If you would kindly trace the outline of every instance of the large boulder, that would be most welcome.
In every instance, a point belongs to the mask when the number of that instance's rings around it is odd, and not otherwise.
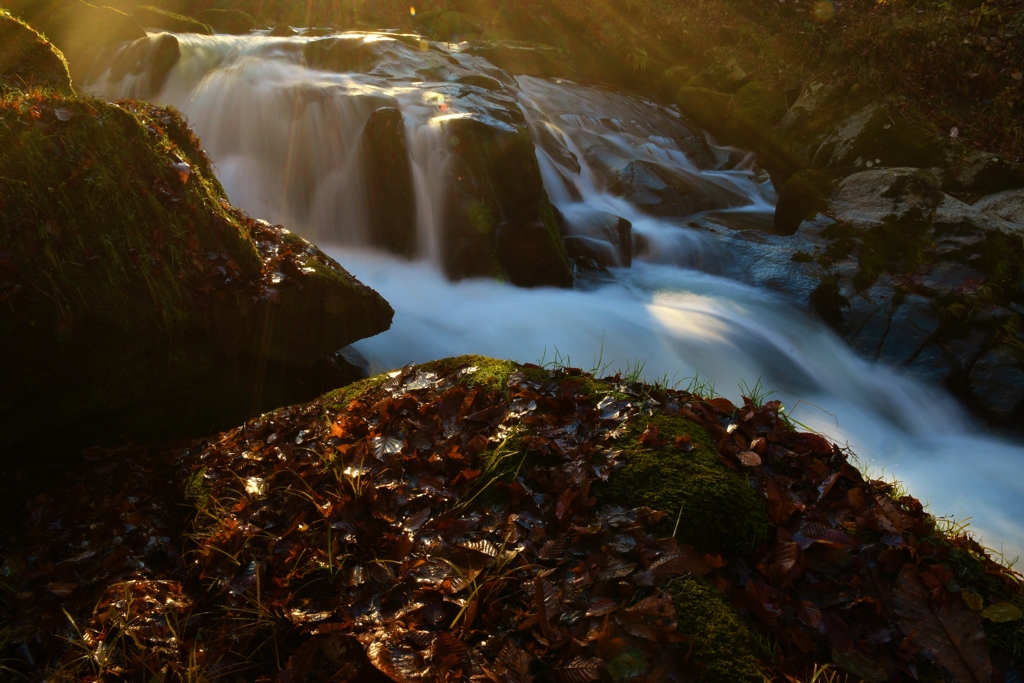
[[[976,196],[989,194],[1011,189],[1024,188],[1024,164],[1013,162],[999,155],[976,150],[959,158],[955,158],[949,167],[947,176],[944,180],[944,187],[947,191]]]
[[[682,217],[709,210],[749,204],[749,198],[728,183],[717,184],[705,176],[688,173],[676,168],[646,160],[633,160],[621,167],[609,178],[608,190],[625,198],[646,213],[657,216]]]
[[[445,273],[453,279],[472,277],[503,277],[520,286],[571,286],[572,278],[553,209],[544,189],[532,142],[524,129],[481,114],[461,114],[440,119],[438,135],[450,146],[451,156],[446,167],[449,188],[443,219],[442,256]]]
[[[27,91],[37,88],[52,89],[58,92],[72,93],[73,89],[67,63],[59,50],[32,28],[5,10],[0,9],[0,45],[4,46],[0,54],[0,89],[9,88]]]
[[[367,43],[360,34],[336,37],[328,37],[312,41],[303,45],[303,53],[307,63],[311,68],[341,73],[350,72],[369,72],[381,60],[381,54],[376,51],[374,43]]]
[[[1001,192],[983,197],[973,204],[974,208],[985,213],[991,217],[1005,221],[1007,225],[1024,234],[1024,189],[1018,189]]]
[[[901,117],[878,103],[871,103],[844,120],[823,142],[814,154],[813,161],[816,166],[871,168],[875,166],[927,168],[944,164],[944,155],[936,142],[923,136]]]
[[[101,440],[124,435],[141,438],[210,430],[305,394],[293,383],[284,391],[267,391],[266,377],[303,373],[349,343],[387,329],[393,312],[386,302],[309,243],[281,228],[252,220],[229,205],[196,139],[175,112],[141,104],[116,105],[96,100],[50,96],[33,104],[33,116],[21,112],[17,103],[0,104],[0,226],[0,355],[15,360],[0,376],[0,450],[44,434]]]
[[[155,7],[143,5],[135,8],[132,14],[139,23],[146,28],[181,33],[195,33],[207,35],[211,35],[215,32],[211,26],[192,18]]]
[[[146,33],[132,16],[113,8],[93,5],[79,0],[69,0],[58,3],[42,3],[31,15],[31,23],[43,32],[66,57],[73,82],[89,82],[91,71],[102,63],[101,55],[111,47],[147,37]]]
[[[415,196],[402,112],[394,107],[382,107],[371,114],[363,133],[364,166],[366,170],[367,192],[371,242],[392,252],[411,257],[416,251],[416,215]]]
[[[212,27],[215,32],[224,34],[239,35],[247,34],[257,27],[257,22],[251,15],[244,11],[237,9],[210,9],[202,11],[199,15],[199,21]]]

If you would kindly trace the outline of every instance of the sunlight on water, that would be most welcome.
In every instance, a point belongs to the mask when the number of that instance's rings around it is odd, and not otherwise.
[[[301,51],[308,38],[180,36],[183,57],[160,92],[147,96],[182,109],[203,139],[232,202],[257,216],[280,222],[322,245],[358,278],[381,293],[396,309],[392,330],[354,345],[377,371],[455,354],[474,353],[534,363],[560,356],[585,369],[609,361],[613,372],[642,362],[647,379],[686,383],[694,374],[714,382],[717,392],[738,401],[740,383],[760,380],[786,404],[792,417],[850,447],[873,476],[898,477],[938,515],[973,518],[972,527],[988,544],[1011,555],[1024,552],[1024,481],[1019,475],[1024,449],[983,434],[945,393],[858,358],[830,330],[778,296],[720,276],[731,257],[710,235],[681,227],[685,220],[653,217],[609,190],[611,169],[626,162],[650,162],[667,168],[721,202],[715,207],[755,221],[770,218],[775,192],[740,153],[711,145],[672,111],[636,98],[562,82],[524,77],[514,80],[476,56],[413,48],[385,36],[372,36],[376,62],[369,74],[318,72],[307,67]],[[594,236],[595,216],[623,217],[631,222],[636,255],[633,266],[578,282],[576,290],[520,289],[492,281],[447,282],[439,271],[439,238],[450,142],[438,133],[437,119],[471,113],[517,117],[530,128],[548,194],[564,215],[569,235]],[[399,107],[405,120],[415,190],[420,261],[410,263],[367,250],[367,217],[359,135],[371,111],[382,106]],[[515,96],[466,87],[430,75],[454,66],[493,77]],[[110,97],[145,96],[142,74],[114,82],[102,77],[91,88]]]

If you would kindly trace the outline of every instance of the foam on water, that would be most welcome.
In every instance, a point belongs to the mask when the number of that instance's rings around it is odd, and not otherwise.
[[[355,345],[376,371],[450,355],[474,353],[529,362],[561,357],[587,369],[602,357],[614,372],[642,362],[646,378],[686,382],[695,375],[713,382],[718,392],[737,401],[742,381],[775,389],[793,418],[849,446],[873,473],[897,477],[937,515],[968,517],[986,543],[1012,556],[1024,552],[1024,448],[984,434],[947,394],[857,357],[827,327],[776,295],[718,275],[730,257],[708,234],[686,229],[683,218],[655,219],[608,190],[610,158],[659,163],[744,202],[725,209],[756,221],[771,215],[774,196],[770,184],[733,151],[710,146],[672,111],[640,99],[563,82],[523,77],[514,81],[478,57],[438,49],[420,50],[384,36],[352,37],[376,42],[382,56],[370,74],[334,73],[309,69],[302,55],[303,38],[217,37],[179,35],[183,56],[153,100],[181,108],[201,136],[232,202],[254,215],[282,223],[321,244],[351,272],[390,301],[396,312],[392,330]],[[441,61],[500,79],[514,95],[536,142],[545,186],[572,231],[586,231],[587,217],[606,212],[631,220],[640,248],[632,268],[611,269],[609,276],[579,282],[575,290],[521,289],[490,281],[447,282],[437,267],[448,143],[437,134],[439,116],[496,112],[493,97],[430,76]],[[411,263],[366,249],[366,205],[359,139],[369,113],[385,105],[399,107],[405,119],[416,192],[420,260]],[[110,97],[140,96],[141,78],[132,75],[114,83],[105,75],[92,88]]]

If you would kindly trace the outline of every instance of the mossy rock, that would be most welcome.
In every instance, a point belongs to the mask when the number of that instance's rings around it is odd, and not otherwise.
[[[306,368],[340,347],[388,328],[392,311],[382,299],[297,235],[260,226],[229,206],[196,139],[176,112],[143,105],[123,107],[96,100],[54,96],[28,101],[16,93],[0,99],[0,163],[6,171],[0,181],[0,298],[0,353],[19,362],[0,379],[0,449],[44,433],[77,435],[102,440],[121,433],[138,438],[228,425],[260,405],[252,377],[270,367]],[[264,280],[274,250],[301,255],[301,260],[272,266],[292,273],[280,286]],[[173,424],[161,417],[169,413],[185,415]]]
[[[131,74],[136,77],[135,87],[137,96],[141,99],[153,99],[163,86],[171,69],[180,61],[181,51],[178,39],[174,34],[162,33],[135,41],[119,51],[110,66],[110,79],[115,82],[122,80],[126,75]]]
[[[572,286],[572,276],[553,210],[546,194],[531,139],[525,129],[482,115],[473,114],[464,117],[445,119],[440,125],[442,139],[447,140],[453,153],[446,170],[452,181],[449,187],[441,246],[443,266],[448,277],[456,280],[471,277],[503,278],[519,286]]]
[[[871,103],[842,122],[822,144],[814,154],[813,162],[816,167],[870,167],[874,166],[927,168],[944,164],[944,156],[940,147],[935,141],[923,135],[898,115],[894,114],[881,104]]]
[[[111,7],[97,6],[78,0],[68,0],[58,3],[49,3],[33,14],[32,24],[42,31],[66,57],[73,82],[89,82],[92,70],[102,64],[101,55],[109,48],[146,37],[146,33],[132,16]]]
[[[671,535],[678,517],[680,522],[676,538],[703,551],[723,553],[730,556],[745,556],[767,539],[769,527],[763,503],[744,477],[726,468],[719,460],[715,447],[707,433],[696,424],[682,417],[656,413],[649,417],[637,416],[617,445],[622,451],[626,466],[596,491],[599,502],[607,504],[643,504],[666,514],[658,531]],[[669,445],[658,448],[646,447],[638,440],[649,424],[656,427],[660,438],[668,440]],[[677,448],[673,442],[678,437],[688,438],[692,449],[688,451]]]
[[[202,11],[199,15],[200,21],[211,26],[215,32],[224,34],[239,35],[247,34],[257,27],[257,23],[253,16],[246,12],[238,9],[209,9]]]
[[[150,6],[138,6],[133,11],[133,15],[141,26],[178,33],[193,33],[207,35],[211,35],[215,32],[211,26],[189,17]]]
[[[658,88],[660,94],[667,100],[671,100],[675,95],[694,75],[693,68],[683,65],[677,65],[668,68],[663,71],[659,79]]]
[[[761,683],[764,679],[759,670],[751,633],[746,625],[715,588],[703,578],[687,577],[673,583],[670,589],[678,621],[678,632],[692,639],[694,660],[705,667],[697,680],[703,683]]]
[[[26,92],[36,89],[53,90],[57,92],[69,94],[74,93],[67,63],[62,53],[31,27],[0,8],[0,45],[4,46],[0,54],[0,88],[18,89]]]
[[[568,78],[575,76],[576,72],[572,62],[564,51],[548,45],[501,40],[473,41],[465,51],[482,57],[509,73],[515,75],[526,75],[547,78],[561,77]]]
[[[732,108],[734,116],[740,117],[751,124],[764,127],[772,126],[780,120],[787,111],[786,102],[784,93],[776,92],[767,84],[760,82],[753,82],[745,85],[738,90],[732,101]]]
[[[370,216],[371,242],[399,255],[410,257],[416,253],[416,202],[403,117],[399,109],[392,107],[382,107],[371,114],[363,131],[364,167],[366,171],[368,211]]]
[[[827,169],[804,169],[791,176],[779,192],[774,217],[774,224],[777,234],[788,235],[795,233],[803,221],[826,209],[828,205],[827,201],[832,189],[833,183],[842,173]]]

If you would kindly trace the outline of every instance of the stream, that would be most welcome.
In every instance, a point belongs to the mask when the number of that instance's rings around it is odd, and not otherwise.
[[[857,357],[829,328],[776,293],[745,284],[742,266],[708,232],[686,227],[692,216],[657,216],[640,208],[643,198],[610,191],[614,169],[628,162],[653,162],[691,179],[719,204],[697,212],[740,226],[770,224],[775,197],[770,183],[740,151],[719,147],[669,109],[640,98],[563,81],[509,76],[482,58],[448,46],[372,34],[339,35],[369,56],[360,72],[309,67],[303,46],[315,39],[186,35],[177,36],[183,55],[157,90],[146,71],[115,78],[108,69],[84,89],[112,98],[139,97],[180,108],[200,137],[232,202],[254,216],[282,224],[318,244],[361,281],[380,292],[396,310],[391,330],[354,344],[374,373],[415,362],[466,353],[631,373],[682,388],[700,383],[735,401],[758,381],[786,405],[790,417],[853,450],[859,467],[875,478],[897,479],[936,516],[966,520],[982,542],[1011,559],[1024,552],[1024,448],[989,435],[943,391]],[[566,232],[599,247],[601,217],[618,216],[632,223],[632,264],[580,272],[573,289],[525,289],[490,280],[447,281],[442,271],[440,230],[451,141],[440,135],[439,120],[471,114],[528,126],[548,195],[565,218]],[[366,188],[359,140],[369,115],[380,106],[396,106],[403,114],[415,187],[417,259],[410,261],[369,248]]]

